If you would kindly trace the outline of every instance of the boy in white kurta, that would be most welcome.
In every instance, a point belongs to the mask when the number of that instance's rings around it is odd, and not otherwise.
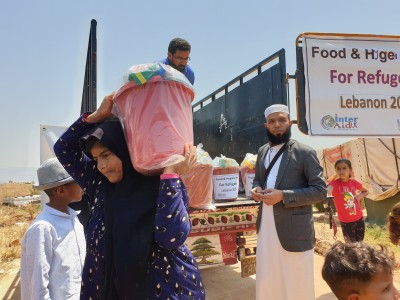
[[[21,243],[21,268],[20,272],[21,282],[21,300],[50,299],[80,299],[80,292],[82,268],[86,252],[86,245],[82,226],[77,216],[77,212],[67,206],[70,202],[79,201],[82,196],[82,190],[63,168],[56,158],[51,158],[43,163],[37,171],[39,184],[33,187],[39,190],[44,190],[49,197],[49,201],[38,216],[29,227],[25,233]]]

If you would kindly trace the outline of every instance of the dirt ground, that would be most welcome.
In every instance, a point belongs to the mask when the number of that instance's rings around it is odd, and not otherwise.
[[[240,271],[240,263],[234,265],[228,266],[205,269],[201,271],[202,278],[207,291],[207,300],[238,300],[244,299],[248,300],[255,299],[255,291],[256,275],[245,278],[241,278]],[[7,300],[20,300],[19,271],[19,260],[14,260],[10,265],[6,275],[1,277],[0,286],[0,299]],[[338,300],[330,290],[328,286],[323,280],[320,274],[323,262],[323,256],[315,253],[315,294],[316,300]],[[400,290],[400,274],[396,272],[395,281],[395,286]]]
[[[224,300],[228,299],[233,300],[238,299],[255,299],[255,275],[245,278],[241,278],[240,271],[240,264],[238,263],[234,265],[205,269],[201,270],[202,279],[206,288],[207,296],[206,300]],[[7,265],[5,274],[1,275],[0,288],[0,299],[7,300],[20,300],[19,269],[19,260],[14,260]],[[336,299],[330,291],[328,286],[323,281],[320,277],[316,276],[316,284],[317,288],[316,299]],[[318,275],[323,260],[322,256],[316,254],[316,261],[315,268]]]
[[[202,277],[206,288],[208,300],[243,299],[255,299],[255,275],[246,278],[242,278],[240,272],[241,272],[240,263],[235,264],[235,265],[205,269],[201,270]],[[316,216],[316,221],[315,226],[317,239],[315,261],[316,299],[336,299],[330,291],[328,287],[321,277],[320,272],[323,261],[323,257],[317,253],[323,253],[329,247],[329,243],[333,241],[332,232],[326,222],[325,217],[320,217]],[[2,264],[3,274],[0,270],[0,299],[7,300],[20,300],[19,270],[19,259]]]
[[[233,265],[200,270],[207,293],[207,300],[223,300],[228,299],[232,300],[247,299],[255,299],[255,289],[256,275],[251,276],[246,278],[242,278],[240,272],[241,272],[240,263]],[[315,229],[317,242],[315,249],[315,294],[316,300],[335,300],[336,298],[332,293],[327,285],[323,280],[321,276],[321,270],[324,259],[322,255],[334,240],[332,231],[329,227],[327,216],[320,214],[315,214]],[[7,300],[20,300],[19,269],[19,259],[2,264],[0,272],[0,299]],[[396,271],[395,276],[395,286],[400,290],[400,271]],[[339,227],[337,238],[343,240]]]

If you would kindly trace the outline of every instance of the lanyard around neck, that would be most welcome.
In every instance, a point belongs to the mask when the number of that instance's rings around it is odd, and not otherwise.
[[[267,178],[273,166],[278,159],[285,150],[287,146],[286,142],[280,149],[269,164],[269,165],[266,170],[265,174],[265,178]]]

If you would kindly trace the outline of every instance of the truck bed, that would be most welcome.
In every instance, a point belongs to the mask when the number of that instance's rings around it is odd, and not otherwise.
[[[213,201],[217,210],[203,209],[190,209],[190,216],[192,229],[186,242],[187,246],[197,258],[200,268],[205,268],[237,263],[238,259],[238,239],[246,237],[246,243],[243,247],[248,249],[249,254],[254,254],[254,248],[256,244],[256,237],[255,233],[258,208],[259,203],[253,200],[245,198],[244,194],[240,194],[237,200],[229,201]]]

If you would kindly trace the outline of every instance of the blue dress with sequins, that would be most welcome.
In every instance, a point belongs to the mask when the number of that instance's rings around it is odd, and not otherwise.
[[[184,244],[185,241],[191,229],[191,225],[189,216],[188,199],[185,187],[180,178],[174,179],[162,179],[160,183],[159,196],[157,202],[157,209],[155,219],[155,235],[156,245],[151,257],[150,264],[150,269],[151,281],[149,299],[205,299],[205,291],[196,260]]]
[[[54,146],[54,152],[68,173],[75,179],[85,192],[91,209],[89,220],[86,226],[86,247],[87,251],[82,276],[81,300],[96,300],[100,298],[100,289],[104,279],[104,275],[105,261],[104,262],[105,248],[104,236],[105,232],[104,211],[104,202],[103,183],[106,179],[97,169],[95,162],[84,155],[79,145],[79,138],[98,124],[87,123],[80,117],[77,121],[68,128]]]
[[[205,290],[200,275],[196,260],[184,244],[191,229],[189,214],[187,193],[183,184],[179,178],[161,179],[155,215],[155,240],[151,257],[148,266],[148,273],[142,275],[148,277],[147,299],[186,299],[201,300],[205,299]],[[100,290],[104,279],[105,269],[105,243],[104,200],[103,183],[107,180],[97,169],[95,162],[84,155],[79,145],[79,138],[98,124],[87,123],[81,117],[70,126],[56,143],[54,147],[55,154],[69,174],[77,181],[87,194],[91,210],[91,215],[86,230],[87,252],[82,277],[81,300],[100,299]],[[124,299],[130,299],[128,294]]]

